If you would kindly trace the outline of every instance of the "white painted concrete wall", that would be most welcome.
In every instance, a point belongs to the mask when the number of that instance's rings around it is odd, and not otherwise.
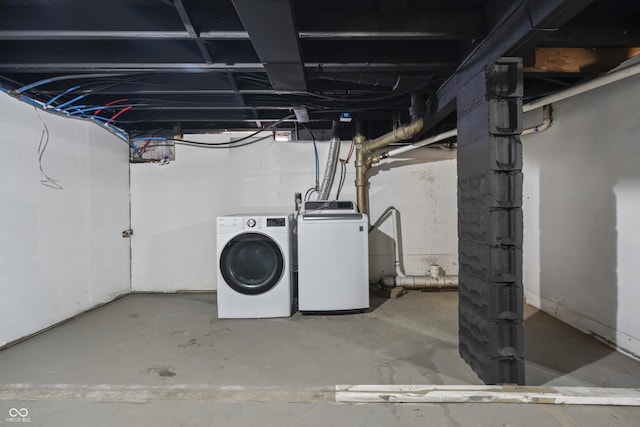
[[[400,257],[402,267],[406,275],[427,275],[431,264],[439,264],[447,274],[458,274],[457,235],[457,171],[454,151],[442,149],[426,148],[407,153],[404,158],[393,158],[370,171],[370,208],[373,224],[388,206],[395,206],[400,214],[401,231],[400,246]],[[372,232],[370,236],[370,276],[374,281],[385,275],[395,275],[392,217],[380,227],[380,232]]]
[[[640,262],[640,119],[640,77],[634,77],[553,105],[553,126],[544,133],[523,137],[524,170],[524,282],[527,301],[578,328],[616,344],[624,351],[640,356]]]
[[[92,123],[59,117],[36,109],[0,92],[0,296],[0,346],[47,327],[113,298],[130,290],[129,241],[121,237],[121,231],[129,227],[129,191],[128,146],[116,137]],[[45,124],[49,132],[49,141],[42,157],[42,168],[49,177],[56,180],[63,189],[54,189],[40,184],[44,178],[39,166],[39,144]]]
[[[246,147],[231,149],[205,149],[181,146],[176,147],[176,161],[164,166],[156,164],[131,164],[132,212],[132,287],[136,291],[216,290],[216,217],[220,215],[251,212],[294,212],[294,192],[303,193],[314,184],[314,160],[312,144],[308,142],[276,142],[270,139]],[[393,165],[406,164],[403,168],[385,166],[374,172],[371,181],[371,209],[374,220],[390,204],[401,210],[404,231],[403,248],[406,271],[411,274],[423,274],[432,261],[442,262],[454,275],[457,271],[456,190],[456,167],[451,153],[424,149],[408,158],[395,160]],[[376,279],[393,271],[392,227],[387,221],[378,232],[372,233],[371,278]],[[340,199],[355,199],[353,157]],[[189,135],[184,138],[212,142],[229,141],[230,135]],[[326,161],[328,142],[319,142],[320,178]],[[345,158],[350,142],[343,142],[341,156]],[[334,198],[338,179],[337,175],[332,196]],[[432,162],[430,156],[440,160]]]

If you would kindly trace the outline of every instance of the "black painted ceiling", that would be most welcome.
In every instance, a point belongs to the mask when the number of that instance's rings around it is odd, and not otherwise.
[[[103,117],[133,135],[215,131],[223,129],[258,129],[279,122],[282,127],[292,126],[294,107],[307,109],[310,127],[327,128],[345,111],[365,124],[371,138],[393,127],[395,123],[407,120],[411,92],[422,95],[433,130],[436,122],[451,120],[451,100],[463,80],[455,80],[498,55],[523,55],[526,66],[534,65],[536,48],[560,47],[609,49],[640,46],[640,2],[632,0],[518,0],[451,0],[445,1],[411,0],[0,0],[0,85],[70,114]],[[569,71],[525,72],[525,95],[529,98],[554,91],[603,71],[608,64]]]

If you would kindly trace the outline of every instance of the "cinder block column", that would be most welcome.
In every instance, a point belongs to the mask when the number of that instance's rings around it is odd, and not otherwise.
[[[489,66],[462,89],[457,98],[458,124],[458,217],[460,281],[459,290],[459,353],[486,384],[508,383],[521,384],[525,383],[522,269],[522,154],[519,136],[522,130],[522,61],[518,58],[501,58],[496,64]]]

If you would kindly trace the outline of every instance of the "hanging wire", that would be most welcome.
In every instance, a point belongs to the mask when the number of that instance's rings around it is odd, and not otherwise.
[[[42,162],[44,154],[49,142],[50,136],[49,130],[41,116],[37,108],[35,108],[36,113],[43,127],[38,147],[38,160],[39,168],[44,179],[40,181],[41,184],[47,187],[59,190],[61,190],[64,188],[59,184],[59,180],[54,179],[50,177],[45,173]]]
[[[314,150],[315,168],[315,190],[318,191],[319,187],[319,159],[317,147],[317,140],[315,136],[311,130],[305,124],[301,122],[297,122],[302,126],[308,131],[312,138],[313,146]]]
[[[318,191],[316,188],[312,187],[305,192],[304,201],[305,201],[309,200],[310,196],[314,193],[317,193]]]
[[[341,169],[339,182],[336,195],[336,200],[338,200],[346,179],[347,168],[346,165],[346,161],[342,159],[340,159],[340,161]]]
[[[261,128],[254,132],[246,136],[226,142],[204,142],[187,140],[168,137],[164,139],[171,141],[180,142],[180,145],[189,145],[206,147],[210,147],[220,146],[221,148],[225,148],[231,145],[236,146],[243,146],[249,144],[233,145],[235,144],[252,138],[263,132],[268,131],[274,128],[284,121],[295,117],[295,114],[291,114],[279,120],[268,126]],[[249,142],[252,143],[272,137],[272,135],[268,135],[268,136]],[[136,137],[136,139],[145,139],[143,136],[141,137]]]
[[[221,146],[217,143],[201,143],[190,141],[178,140],[180,139],[167,138],[167,140],[174,141],[174,144],[179,145],[191,146],[195,146],[201,148],[217,149],[236,148],[245,146],[250,145],[255,143],[272,137],[271,134],[253,140],[242,143],[243,144],[227,145],[230,143],[223,143],[226,145]]]
[[[352,139],[348,153],[345,159],[339,159],[341,166],[340,180],[339,181],[336,197],[336,201],[338,199],[341,192],[346,179],[347,169],[347,165],[353,153],[355,145],[355,141]]]

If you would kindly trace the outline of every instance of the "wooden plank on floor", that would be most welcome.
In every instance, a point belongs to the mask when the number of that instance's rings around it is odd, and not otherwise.
[[[640,389],[620,388],[577,387],[455,385],[337,385],[333,387],[284,388],[275,387],[215,386],[204,384],[181,384],[157,386],[145,385],[118,385],[102,384],[92,385],[70,384],[1,384],[0,389],[0,401],[47,400],[82,400],[96,402],[115,402],[138,403],[157,401],[206,401],[232,403],[376,403],[489,403],[577,405],[640,406]]]
[[[640,389],[617,388],[579,387],[514,386],[506,385],[488,386],[458,385],[339,385],[336,388],[336,401],[343,403],[505,403],[530,404],[585,405],[630,406],[640,406]]]

